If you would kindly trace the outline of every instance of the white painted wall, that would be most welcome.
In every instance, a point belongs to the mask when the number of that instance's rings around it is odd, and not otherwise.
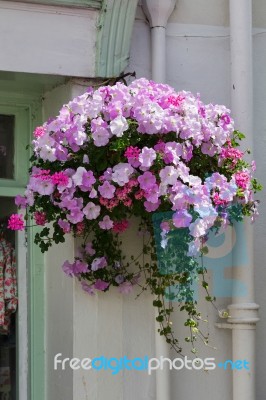
[[[95,56],[96,26],[98,12],[94,10],[78,9],[20,3],[9,1],[0,1],[0,19],[1,33],[0,37],[1,59],[1,70],[6,71],[12,71],[74,76],[89,76],[93,77],[95,74]]]
[[[266,227],[266,222],[265,189],[258,197],[261,201],[260,208],[260,216],[255,225],[254,241],[255,259],[255,300],[260,306],[260,321],[257,330],[257,344],[256,348],[257,360],[257,368],[256,372],[257,384],[257,400],[263,400],[265,397],[266,385],[264,372],[266,355],[265,340],[266,318],[266,273],[265,264],[266,254],[265,249]],[[261,34],[254,34],[254,124],[254,151],[257,162],[257,176],[266,188],[266,162],[265,158],[266,146],[266,117],[265,113],[266,107],[266,72],[265,68],[266,62],[266,23],[262,29],[265,32]]]
[[[177,3],[176,8],[170,17],[169,22],[192,24],[208,25],[221,26],[225,26],[229,25],[229,5],[227,0],[212,0],[211,2],[208,0],[178,0]]]
[[[228,2],[217,0],[210,2],[206,0],[178,0],[176,9],[170,18],[167,28],[167,82],[179,90],[183,89],[201,93],[202,100],[206,102],[224,103],[230,107],[230,68],[229,19]],[[266,6],[264,0],[255,0],[253,3],[254,83],[254,156],[257,161],[257,176],[266,188],[266,179],[265,175],[266,165],[265,153],[266,149],[266,49]],[[257,327],[257,353],[256,380],[257,400],[264,400],[266,388],[264,366],[264,361],[266,357],[265,338],[266,320],[266,300],[265,243],[266,231],[265,194],[258,195],[262,202],[260,206],[260,217],[255,225],[255,300],[260,306],[260,321]],[[172,373],[172,400],[178,400],[190,399],[196,396],[209,400],[214,398],[231,400],[231,374],[217,371],[211,376],[183,372],[178,374]],[[133,34],[129,71],[135,70],[138,76],[150,77],[149,27],[139,7]],[[231,353],[231,332],[215,329],[212,324],[217,318],[216,313],[206,305],[203,309],[208,313],[210,322],[210,332],[216,345],[219,344],[218,356],[229,357]],[[217,304],[222,306],[230,303],[229,299],[221,299]],[[175,318],[177,325],[181,327],[180,317],[176,314]],[[206,354],[214,354],[209,349]]]
[[[84,358],[85,356],[94,357],[100,356],[120,358],[126,356],[130,358],[149,356],[154,357],[154,315],[152,303],[152,296],[148,293],[143,294],[139,299],[135,300],[138,290],[129,295],[122,295],[114,288],[107,293],[100,293],[93,298],[83,292],[78,282],[75,286],[74,315],[74,353],[77,357]],[[98,400],[107,398],[111,400],[144,400],[148,399],[155,400],[155,375],[148,376],[146,372],[138,371],[125,371],[113,376],[110,371],[81,371],[74,372],[74,386],[75,400]],[[142,239],[138,237],[136,221],[131,221],[131,229],[122,235],[123,249],[127,256],[140,254]]]

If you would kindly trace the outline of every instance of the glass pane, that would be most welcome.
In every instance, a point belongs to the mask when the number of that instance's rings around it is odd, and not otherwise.
[[[17,304],[17,290],[15,252],[15,237],[14,232],[7,229],[7,222],[9,215],[17,211],[12,198],[0,197],[0,400],[16,400],[16,389],[17,371],[16,367],[17,363],[16,318]]]
[[[15,115],[6,115],[0,114],[0,179],[14,179],[14,139],[15,119]]]

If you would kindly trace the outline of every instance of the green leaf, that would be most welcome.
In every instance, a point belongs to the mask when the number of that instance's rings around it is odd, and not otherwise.
[[[153,302],[153,306],[160,308],[163,306],[162,302],[159,300],[154,300]]]
[[[46,238],[49,234],[50,230],[47,226],[46,228],[44,228],[40,234],[40,237],[45,237],[46,235]]]

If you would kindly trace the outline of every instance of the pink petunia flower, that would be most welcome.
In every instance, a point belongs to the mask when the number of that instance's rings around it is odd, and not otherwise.
[[[92,246],[92,242],[88,242],[85,247],[85,252],[88,254],[92,256],[96,253]]]
[[[144,190],[148,190],[156,183],[156,179],[154,175],[149,171],[147,171],[142,174],[144,175],[140,175],[138,178],[138,181],[140,185],[140,188]]]
[[[19,207],[23,209],[27,208],[27,203],[28,205],[26,197],[19,195],[18,194],[15,198],[15,204]]]
[[[144,204],[146,211],[151,212],[153,212],[158,209],[159,206],[161,202],[159,201],[155,203],[153,203],[149,201],[145,201]]]
[[[119,115],[110,122],[110,130],[112,134],[118,137],[122,137],[124,132],[128,129],[128,124],[126,118],[120,115]]]
[[[84,214],[88,220],[92,220],[97,218],[100,214],[100,210],[101,210],[100,206],[96,205],[92,202],[90,202],[84,207],[83,212]]]
[[[130,177],[134,172],[134,170],[132,166],[128,163],[119,163],[113,167],[112,180],[118,184],[119,186],[123,186],[130,181]]]
[[[70,223],[67,221],[65,221],[61,219],[59,219],[58,222],[58,224],[63,231],[65,233],[69,233],[71,229]]]
[[[178,210],[173,216],[173,223],[175,227],[180,228],[188,227],[190,224],[192,220],[192,216],[186,211],[188,210]]]
[[[131,282],[126,281],[119,285],[118,290],[121,294],[130,294],[133,290],[133,286]]]
[[[98,189],[100,193],[103,198],[111,199],[115,196],[114,195],[116,189],[115,186],[111,185],[108,181],[106,181],[102,184],[104,185],[99,186]]]
[[[142,167],[148,168],[152,166],[154,161],[156,158],[156,153],[153,148],[149,148],[145,146],[142,150],[139,156],[139,160],[141,164]]]
[[[100,269],[105,268],[107,265],[107,261],[105,257],[97,257],[99,258],[95,258],[92,262],[91,265],[91,269],[92,271],[96,271]]]
[[[94,286],[92,285],[90,285],[84,281],[82,281],[81,284],[82,289],[90,295],[93,295],[91,296],[95,295],[94,288]]]
[[[97,280],[96,281],[94,285],[94,288],[100,291],[105,291],[109,286],[111,284],[100,279],[99,279]]]
[[[110,217],[106,215],[107,216],[104,216],[103,220],[99,222],[99,225],[101,229],[106,230],[111,230],[109,229],[113,228],[114,223],[113,222],[110,218]]]

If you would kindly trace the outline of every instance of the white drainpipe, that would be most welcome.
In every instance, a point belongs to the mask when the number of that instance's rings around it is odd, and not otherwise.
[[[142,0],[143,9],[149,21],[151,29],[151,56],[152,78],[155,81],[161,83],[166,83],[166,27],[168,20],[174,9],[177,0]]]
[[[166,28],[167,22],[174,9],[177,0],[143,0],[142,3],[144,11],[149,21],[151,29],[151,52],[152,80],[159,83],[166,83]],[[170,381],[170,376],[167,368],[161,370],[157,370],[156,381],[156,400],[171,400]],[[160,358],[160,356],[169,357],[169,346],[166,342],[164,337],[160,336],[158,333],[159,324],[155,322],[155,346],[156,358]],[[156,309],[155,318],[158,315]]]
[[[228,328],[232,329],[232,357],[234,361],[244,359],[250,363],[250,371],[236,370],[233,371],[233,400],[255,400],[255,334],[256,322],[259,320],[258,315],[258,310],[259,306],[254,302],[254,266],[253,243],[253,230],[251,224],[246,220],[244,227],[246,240],[234,249],[233,254],[233,262],[234,278],[245,284],[247,290],[245,296],[238,296],[236,285],[233,289],[232,304],[228,307],[230,316],[227,324],[216,324],[220,327]],[[253,73],[252,64],[253,60],[252,55],[252,0],[230,0],[230,26],[231,48],[231,106],[236,128],[245,133],[247,138],[245,141],[246,146],[252,151],[253,145]],[[246,246],[247,250],[247,261],[245,266],[241,265],[241,254]]]

